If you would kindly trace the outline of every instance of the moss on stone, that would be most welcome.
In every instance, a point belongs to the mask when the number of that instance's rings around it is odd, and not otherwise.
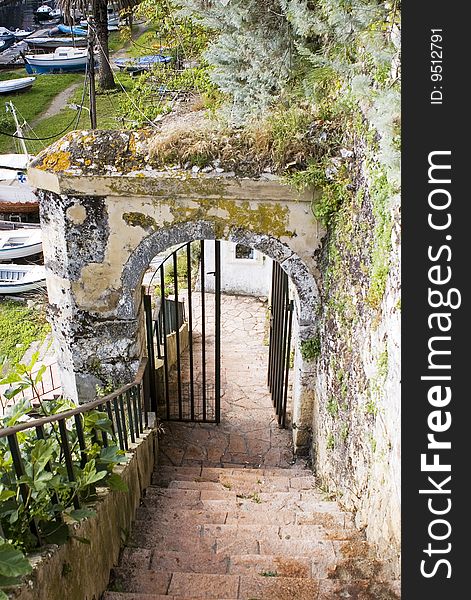
[[[279,238],[284,236],[292,237],[296,234],[287,228],[289,219],[289,208],[273,202],[257,203],[256,207],[251,207],[249,201],[237,201],[232,199],[222,198],[216,202],[211,199],[200,199],[193,201],[198,205],[194,207],[177,205],[171,206],[170,210],[174,219],[170,222],[165,222],[164,226],[171,226],[179,223],[201,221],[208,221],[214,224],[216,237],[222,238],[229,229],[239,228],[259,233],[269,234]],[[226,212],[223,216],[213,214],[217,210]]]
[[[134,227],[139,226],[144,229],[148,229],[157,230],[158,226],[157,222],[151,217],[142,213],[138,212],[129,212],[123,214],[123,220],[130,226]]]

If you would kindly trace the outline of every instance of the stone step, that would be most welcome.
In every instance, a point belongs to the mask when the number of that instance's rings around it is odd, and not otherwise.
[[[246,554],[242,555],[231,555],[228,564],[228,572],[232,574],[249,575],[256,574],[268,576],[298,577],[319,579],[327,576],[329,569],[332,556],[328,551],[324,557],[319,552],[314,558],[311,556],[297,556],[287,557],[282,555],[278,556],[257,554],[253,555]]]
[[[117,568],[113,570],[113,587],[121,592],[126,592],[146,594],[157,594],[180,597],[196,597],[219,599],[223,598],[232,599],[238,598],[240,579],[239,575],[178,572],[164,572],[136,569]]]
[[[329,527],[327,528],[320,524],[296,525],[287,525],[260,523],[256,521],[249,523],[244,522],[224,524],[203,524],[201,528],[201,536],[210,538],[239,537],[255,537],[259,540],[270,539],[290,540],[299,539],[311,540],[315,539],[324,540],[335,540],[341,542],[361,541],[359,532],[355,530],[350,530],[342,528],[333,529]]]
[[[309,491],[316,491],[314,479],[298,477],[293,479],[280,477],[270,478],[263,477],[253,480],[238,476],[220,476],[219,481],[179,480],[173,480],[168,482],[167,488],[172,489],[184,489],[217,490],[224,491],[225,489],[240,494],[262,493],[298,491],[302,490]],[[318,490],[319,497],[323,497]]]
[[[246,468],[234,468],[234,465],[230,465],[226,468],[218,467],[186,466],[181,467],[165,465],[159,465],[153,474],[152,481],[154,485],[168,486],[171,481],[187,481],[218,482],[222,479],[232,478],[249,482],[256,482],[259,480],[267,479],[273,482],[278,479],[291,480],[291,487],[307,485],[310,487],[311,483],[315,481],[311,471],[304,469],[296,469],[262,468],[258,469]]]
[[[159,508],[155,508],[151,506],[139,506],[136,512],[136,521],[145,521],[149,523],[159,522],[170,525],[172,524],[185,523],[189,525],[210,524],[225,524],[228,515],[227,511],[218,511],[201,509],[181,508],[177,508],[169,509],[164,512]]]
[[[331,579],[322,579],[319,583],[319,594],[316,600],[333,600],[345,598],[352,600],[400,600],[401,596],[400,581],[392,581],[382,582],[361,579],[349,582],[342,581],[338,581]]]
[[[303,511],[309,502],[312,510],[342,513],[335,503],[324,500],[322,495],[313,490],[279,491],[267,492],[259,491],[255,487],[250,489],[249,493],[239,494],[235,491],[223,487],[216,489],[181,489],[177,487],[170,487],[164,488],[156,486],[149,486],[146,491],[145,500],[154,500],[158,503],[162,499],[173,499],[176,505],[195,508],[199,507],[203,504],[217,501],[220,505],[224,500],[232,509],[234,502],[241,504],[248,500],[254,505],[261,505],[261,509],[265,510],[270,506],[278,508],[300,507]]]
[[[177,572],[169,573],[141,570],[115,569],[113,576],[113,585],[122,595],[124,600],[130,600],[128,594],[134,595],[135,600],[147,600],[146,595],[154,599],[160,595],[166,598],[172,597],[181,599],[195,597],[190,595],[196,593],[199,598],[207,600],[235,599],[280,600],[312,600],[318,596],[320,586],[319,581],[311,578],[297,576],[293,577],[277,576],[270,572],[252,575],[237,575]],[[111,596],[114,592],[107,592],[106,600],[119,600],[120,596]],[[134,594],[145,594],[142,599]]]
[[[202,552],[190,554],[189,553],[174,551],[158,551],[154,550],[149,564],[149,568],[154,571],[173,572],[201,573],[214,574],[229,574],[229,556],[221,555],[217,555],[211,551]]]

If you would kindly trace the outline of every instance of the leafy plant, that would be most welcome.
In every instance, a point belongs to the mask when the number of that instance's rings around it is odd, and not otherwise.
[[[22,430],[16,434],[23,473],[16,473],[11,447],[6,437],[0,438],[0,571],[0,585],[6,585],[30,570],[23,554],[49,543],[62,544],[72,537],[69,525],[95,515],[93,504],[97,497],[97,487],[105,485],[114,490],[127,492],[127,486],[120,476],[112,471],[114,466],[127,460],[124,454],[115,443],[112,424],[107,413],[93,408],[79,417],[84,435],[80,439],[73,419],[64,420],[66,427],[65,431],[71,456],[71,474],[64,461],[64,448],[57,422],[44,424],[41,432],[35,428]],[[19,364],[0,384],[11,384],[5,395],[9,402],[27,388],[31,388],[38,404],[33,408],[29,399],[22,399],[6,409],[4,417],[0,421],[1,427],[11,427],[35,418],[57,415],[76,406],[64,398],[51,401],[41,400],[36,388],[44,371],[44,367],[33,373],[38,356],[37,352],[29,365]]]

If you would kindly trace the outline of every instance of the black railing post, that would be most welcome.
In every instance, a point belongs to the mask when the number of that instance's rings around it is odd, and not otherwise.
[[[146,332],[148,356],[148,366],[150,378],[149,383],[150,405],[151,410],[157,414],[157,400],[156,389],[155,366],[154,339],[153,331],[152,308],[150,295],[144,294],[143,298],[145,315]]]
[[[68,439],[68,435],[66,426],[65,419],[61,419],[58,421],[61,440],[61,444],[64,455],[64,458],[69,481],[72,483],[76,481],[73,469],[73,462]],[[73,500],[74,508],[76,509],[80,508],[80,502],[78,497],[74,492]]]
[[[76,414],[74,417],[78,440],[80,449],[80,454],[81,456],[80,465],[82,469],[84,467],[88,460],[86,452],[86,446],[83,428],[82,423],[82,417],[80,414]]]
[[[282,411],[282,415],[281,426],[284,428],[286,425],[287,397],[288,397],[288,387],[289,373],[291,357],[291,346],[292,324],[294,309],[293,301],[291,300],[289,303],[288,311],[289,311],[288,325],[287,342],[286,341],[287,354],[285,367],[284,390]]]
[[[221,374],[221,252],[220,241],[216,239],[215,244],[215,420],[218,425],[220,422],[220,404],[221,384],[220,380]]]
[[[180,351],[181,353],[180,334],[179,314],[178,305],[178,269],[177,250],[173,254],[173,268],[174,290],[174,301],[175,323],[176,347],[177,377],[178,408],[179,419],[181,420],[183,416],[182,391],[181,370],[181,360]]]
[[[200,251],[201,286],[201,308],[202,348],[201,352],[202,356],[202,363],[201,367],[202,371],[202,417],[204,422],[206,419],[206,347],[206,325],[205,321],[206,317],[205,304],[205,241],[201,239],[200,244],[201,253]]]
[[[164,268],[163,264],[160,268],[161,303],[161,310],[163,325],[163,334],[164,356],[164,382],[165,392],[166,412],[167,420],[170,420],[170,407],[169,384],[169,371],[168,358],[167,335],[167,328],[166,309],[165,298],[166,294],[165,289],[165,279]]]
[[[188,300],[188,339],[189,349],[190,391],[190,417],[192,421],[195,419],[195,408],[194,385],[194,368],[193,345],[193,341],[192,337],[193,333],[193,319],[192,296],[192,275],[191,252],[191,243],[187,243],[187,278]]]

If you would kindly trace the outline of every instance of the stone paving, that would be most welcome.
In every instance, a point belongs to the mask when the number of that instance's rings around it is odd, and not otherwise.
[[[289,467],[294,460],[290,431],[279,428],[266,382],[268,360],[267,329],[267,303],[251,297],[221,295],[221,424],[164,422],[165,435],[161,436],[160,453],[160,464],[178,466],[202,464],[209,466],[220,466],[227,463],[253,467],[268,466]],[[207,303],[207,369],[210,376],[214,370],[212,349],[214,344],[213,323],[213,302],[210,297]],[[199,358],[199,296],[194,297],[195,324],[195,359]],[[198,385],[201,376],[197,364],[195,381]]]
[[[387,570],[354,527],[352,517],[318,490],[313,473],[293,457],[289,431],[278,429],[265,383],[267,349],[263,343],[266,305],[254,299],[225,297],[223,301],[223,351],[224,389],[221,424],[163,423],[167,432],[161,437],[160,460],[154,472],[152,485],[147,489],[119,564],[112,572],[109,588],[101,600],[397,600],[400,596],[399,581],[389,581]]]

